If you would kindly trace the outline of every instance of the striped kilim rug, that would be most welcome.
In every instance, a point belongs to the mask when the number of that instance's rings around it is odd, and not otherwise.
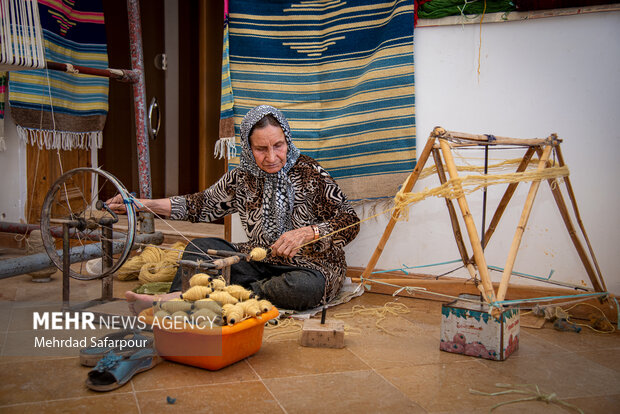
[[[232,110],[237,137],[241,120],[248,110],[259,104],[270,104],[282,110],[290,122],[294,142],[302,152],[318,160],[339,183],[351,200],[392,197],[415,165],[415,112],[413,42],[414,8],[413,0],[395,0],[391,1],[361,0],[350,1],[332,0],[285,1],[281,0],[229,0],[229,52],[230,78],[234,98]],[[232,159],[229,165],[235,167],[239,159]]]
[[[96,148],[101,147],[102,133],[108,109],[108,78],[40,69],[35,70],[11,71],[9,75],[9,103],[11,107],[11,115],[18,127],[18,134],[23,140],[49,149]],[[83,66],[104,69],[108,67],[108,60],[103,8],[101,0],[38,0],[38,6],[43,33],[46,60]]]

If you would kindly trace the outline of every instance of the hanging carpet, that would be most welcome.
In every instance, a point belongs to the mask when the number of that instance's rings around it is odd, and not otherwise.
[[[375,0],[335,1],[231,0],[229,6],[229,60],[233,102],[233,118],[237,137],[241,120],[248,110],[259,104],[269,104],[281,109],[290,122],[294,142],[301,151],[319,161],[338,182],[351,200],[392,197],[415,165],[415,111],[413,42],[414,0],[397,0],[381,2]],[[231,168],[238,165],[238,158],[230,160]]]
[[[102,142],[102,133],[108,109],[108,78],[42,69],[35,70],[11,71],[9,77],[9,103],[11,107],[11,115],[17,125],[19,137],[26,142],[50,149],[58,149],[69,150],[74,148],[87,149],[101,148]],[[103,8],[101,0],[39,0],[38,5],[44,40],[45,60],[103,69],[108,68],[108,62]]]

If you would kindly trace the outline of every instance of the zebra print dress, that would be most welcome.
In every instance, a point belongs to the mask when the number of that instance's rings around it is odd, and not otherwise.
[[[354,239],[359,231],[359,219],[342,191],[326,170],[313,159],[301,154],[296,163],[288,174],[294,188],[294,205],[291,217],[294,229],[317,224],[321,236],[330,235],[306,246],[291,259],[279,257],[268,257],[266,261],[274,264],[294,266],[318,270],[326,277],[326,300],[331,300],[341,289],[347,269],[343,247]],[[237,168],[225,173],[218,182],[203,192],[182,196],[171,197],[172,212],[171,219],[195,222],[209,222],[223,217],[229,214],[238,213],[249,241],[235,244],[240,252],[247,253],[254,247],[270,247],[261,225],[262,220],[263,182],[245,171]]]

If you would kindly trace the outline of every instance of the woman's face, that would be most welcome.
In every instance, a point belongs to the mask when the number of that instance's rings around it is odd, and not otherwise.
[[[268,173],[276,173],[282,169],[286,163],[288,147],[283,130],[279,126],[268,125],[259,129],[255,128],[249,138],[250,146],[256,162],[259,168]]]

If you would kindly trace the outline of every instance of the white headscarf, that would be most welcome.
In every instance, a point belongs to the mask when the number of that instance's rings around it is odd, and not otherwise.
[[[269,243],[275,242],[283,233],[292,229],[292,223],[291,216],[294,203],[294,188],[287,174],[297,161],[300,153],[291,140],[290,127],[284,115],[277,109],[268,105],[260,105],[250,110],[245,116],[240,126],[242,151],[239,168],[250,173],[263,182],[263,199],[262,203],[264,232]],[[280,123],[288,146],[286,164],[276,173],[267,173],[258,166],[252,152],[249,140],[250,131],[264,116],[270,114]]]

